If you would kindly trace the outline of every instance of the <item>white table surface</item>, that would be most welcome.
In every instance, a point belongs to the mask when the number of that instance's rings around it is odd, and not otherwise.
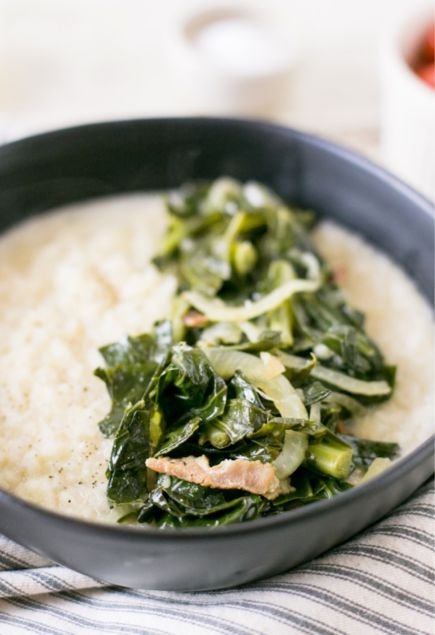
[[[198,88],[191,90],[178,55],[176,40],[181,22],[194,11],[210,7],[244,7],[261,15],[281,32],[297,59],[289,100],[266,113],[267,117],[328,136],[378,158],[378,48],[384,30],[394,15],[412,5],[412,0],[311,0],[241,0],[232,3],[212,0],[49,0],[0,0],[0,138],[8,139],[53,128],[89,121],[141,116],[200,114],[219,114],[222,106],[218,103],[211,105],[198,98]]]

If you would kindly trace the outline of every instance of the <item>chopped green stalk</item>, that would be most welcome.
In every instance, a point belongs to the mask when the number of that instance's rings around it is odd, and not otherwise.
[[[270,330],[277,331],[281,334],[281,340],[284,345],[289,346],[293,345],[293,322],[291,304],[289,299],[279,307],[270,313],[268,318]],[[272,262],[269,268],[268,277],[273,288],[278,288],[285,283],[296,278],[295,272],[293,266],[285,260],[278,260]]]
[[[215,448],[224,448],[228,446],[231,442],[229,435],[224,430],[219,428],[215,425],[210,425],[207,431],[207,436],[200,439],[200,443],[207,441]]]
[[[270,316],[269,323],[270,330],[280,332],[282,340],[289,347],[293,342],[291,309],[286,301],[281,307],[274,310]]]
[[[244,241],[240,242],[235,242],[233,250],[232,259],[236,272],[242,276],[247,274],[254,266],[257,260],[257,254],[254,246],[248,241]]]
[[[317,471],[340,480],[346,478],[350,473],[352,462],[352,448],[332,434],[329,434],[325,437],[323,437],[321,442],[317,442],[310,445],[307,452],[307,461],[310,466],[314,467]]]

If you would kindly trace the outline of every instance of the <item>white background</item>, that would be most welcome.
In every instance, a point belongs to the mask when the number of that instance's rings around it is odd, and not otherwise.
[[[202,104],[200,86],[190,86],[178,47],[180,26],[185,18],[196,10],[217,6],[244,7],[263,15],[282,33],[296,62],[289,103],[278,104],[269,117],[337,139],[376,156],[377,150],[379,112],[378,69],[379,45],[391,22],[402,12],[413,6],[413,0],[275,0],[227,2],[195,0],[0,0],[0,137],[9,138],[47,129],[87,121],[138,116],[190,114],[219,112],[220,105]]]

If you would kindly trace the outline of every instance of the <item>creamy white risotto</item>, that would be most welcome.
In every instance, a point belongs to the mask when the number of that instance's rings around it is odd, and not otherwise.
[[[72,206],[31,220],[2,235],[0,243],[0,486],[26,499],[58,511],[89,519],[108,521],[119,518],[119,510],[110,510],[106,497],[106,465],[112,441],[102,438],[97,423],[108,411],[110,404],[104,384],[92,375],[94,368],[101,363],[97,348],[128,333],[134,335],[148,330],[155,320],[167,315],[175,288],[175,280],[158,272],[149,262],[165,229],[165,216],[162,203],[157,196],[131,195]],[[314,232],[317,247],[336,270],[352,304],[367,314],[367,331],[377,341],[389,362],[398,365],[397,385],[393,398],[355,422],[353,429],[358,435],[373,439],[397,441],[406,453],[430,435],[433,421],[433,352],[434,332],[431,311],[410,280],[390,260],[347,231],[326,222]]]

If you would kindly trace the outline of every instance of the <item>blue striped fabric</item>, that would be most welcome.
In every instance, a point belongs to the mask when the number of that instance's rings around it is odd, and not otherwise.
[[[434,509],[433,488],[431,484],[423,487],[416,496],[374,527],[322,557],[286,574],[237,589],[216,592],[190,593],[127,590],[113,587],[101,587],[92,579],[56,565],[0,537],[0,635],[31,634],[46,635],[92,633],[152,635],[173,634],[289,635],[306,633],[316,635],[432,635],[434,631],[434,599],[433,595],[434,561],[433,526]]]

